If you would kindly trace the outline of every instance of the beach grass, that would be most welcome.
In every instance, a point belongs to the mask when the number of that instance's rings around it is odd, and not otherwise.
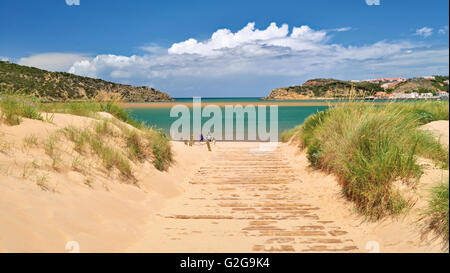
[[[37,147],[39,145],[38,141],[38,137],[36,135],[32,134],[30,135],[29,135],[23,139],[24,145],[25,147],[29,148],[33,147]]]
[[[132,177],[132,171],[130,163],[127,157],[123,155],[119,149],[107,144],[106,138],[103,134],[103,131],[99,132],[98,127],[103,128],[103,125],[98,126],[98,124],[106,124],[102,122],[98,122],[93,129],[87,128],[82,129],[71,126],[65,127],[62,131],[66,138],[74,143],[74,148],[79,154],[84,154],[88,146],[101,160],[105,168],[108,170],[115,168],[123,175],[126,177]]]
[[[280,137],[281,141],[285,143],[290,141],[291,139],[296,138],[296,136],[300,130],[300,127],[301,125],[298,126],[293,128],[289,130],[283,131]]]
[[[418,129],[420,125],[435,120],[448,119],[448,102],[416,102],[414,103],[391,103],[384,106],[377,106],[365,103],[351,103],[331,108],[308,117],[303,125],[286,134],[293,139],[298,141],[301,147],[306,149],[307,157],[313,167],[333,173],[337,176],[343,188],[343,192],[347,198],[355,202],[359,210],[370,219],[376,220],[387,215],[395,215],[401,213],[409,204],[393,186],[394,181],[400,180],[406,183],[416,182],[422,174],[421,166],[417,162],[417,157],[431,158],[439,167],[448,168],[449,160],[448,149],[443,148],[430,133]]]
[[[5,121],[8,125],[19,125],[21,122],[21,118],[26,118],[40,120],[44,120],[43,114],[54,113],[61,113],[89,117],[96,117],[98,112],[105,112],[109,113],[118,119],[131,125],[137,128],[142,128],[143,124],[136,121],[129,114],[129,112],[119,105],[119,101],[99,101],[93,100],[44,103],[36,97],[9,92],[2,92],[0,95],[0,118]]]
[[[158,129],[159,130],[151,129],[146,129],[148,141],[151,146],[154,159],[154,164],[157,169],[162,171],[167,169],[172,161],[173,160],[173,156],[171,148],[170,141],[168,137],[162,130]]]
[[[106,169],[116,168],[120,173],[126,177],[132,177],[131,161],[142,162],[147,160],[151,161],[156,168],[162,171],[167,170],[172,161],[172,154],[170,142],[167,136],[162,131],[151,128],[147,128],[137,129],[133,127],[122,124],[116,121],[103,120],[96,123],[90,128],[86,128],[82,129],[71,126],[66,127],[62,131],[66,138],[74,144],[74,150],[82,155],[91,150],[101,159]],[[123,142],[123,145],[114,145],[108,144],[109,139],[116,143]],[[112,128],[117,125],[118,132]]]
[[[42,120],[42,117],[39,105],[40,105],[39,101],[33,97],[27,96],[17,95],[5,94],[0,97],[0,118],[6,122],[6,124],[13,126],[21,124],[21,117],[33,119]]]
[[[159,170],[166,170],[172,161],[172,153],[169,139],[163,131],[149,127],[133,119],[128,112],[120,106],[119,101],[75,101],[51,103],[44,103],[35,97],[9,93],[0,93],[0,119],[8,125],[13,126],[19,125],[23,118],[34,119],[52,123],[54,118],[54,113],[69,114],[93,118],[99,120],[94,126],[93,130],[83,130],[73,127],[64,128],[63,132],[65,136],[75,144],[75,150],[81,154],[89,147],[101,158],[107,168],[116,167],[124,176],[131,176],[131,169],[128,158],[142,162],[146,159],[152,159],[154,166]],[[101,140],[114,135],[113,125],[120,128],[129,153],[125,156],[106,144]],[[44,148],[47,154],[52,158],[55,169],[60,160],[57,151],[58,140],[56,136],[50,136],[44,143]],[[113,120],[106,120],[97,113],[108,112],[118,120],[130,125],[130,128]],[[31,144],[32,139],[26,139],[24,144]]]
[[[125,140],[128,148],[129,157],[136,160],[141,162],[145,160],[147,158],[148,154],[147,148],[143,140],[143,138],[141,134],[134,130],[128,130],[124,135]]]
[[[76,115],[80,116],[93,117],[95,118],[98,112],[104,112],[109,113],[113,116],[120,120],[129,124],[137,128],[141,128],[144,126],[132,118],[129,114],[124,108],[120,106],[118,101],[95,101],[90,101],[65,102],[51,103],[40,104],[41,111],[48,113],[60,113]]]
[[[449,234],[449,186],[448,182],[446,183],[441,183],[433,188],[431,198],[428,205],[428,209],[426,214],[430,216],[429,227],[434,230],[435,230],[438,235],[443,237],[446,244],[448,250]]]

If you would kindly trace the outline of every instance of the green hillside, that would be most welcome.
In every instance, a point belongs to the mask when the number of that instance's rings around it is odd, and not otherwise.
[[[168,94],[146,86],[138,87],[114,83],[98,79],[84,77],[62,72],[51,72],[35,68],[2,61],[0,64],[0,92],[9,92],[18,93],[36,96],[46,101],[59,101],[92,99],[100,96],[105,97],[120,97],[123,101],[138,102],[163,101],[169,101],[173,100]]]

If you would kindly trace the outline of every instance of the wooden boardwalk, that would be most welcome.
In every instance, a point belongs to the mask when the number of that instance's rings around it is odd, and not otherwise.
[[[295,187],[295,183],[302,183],[301,178],[294,176],[292,168],[279,150],[269,151],[258,151],[255,144],[241,145],[223,150],[218,146],[214,147],[214,155],[211,161],[204,164],[189,180],[188,190],[159,213],[156,220],[162,227],[160,231],[155,230],[155,251],[208,252],[353,252],[358,250],[346,231],[328,219],[321,219],[316,213],[320,208],[302,200],[302,193]]]

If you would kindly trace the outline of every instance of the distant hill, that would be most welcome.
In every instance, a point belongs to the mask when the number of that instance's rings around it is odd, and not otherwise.
[[[434,80],[425,79],[421,78],[413,78],[399,84],[392,88],[389,92],[402,93],[421,91],[424,92],[427,90],[434,94],[437,91],[448,91],[449,85],[444,83],[444,81],[450,78],[447,76],[435,76]]]
[[[396,93],[425,92],[435,93],[440,90],[443,91],[448,91],[448,84],[444,83],[445,80],[448,80],[448,76],[436,76],[434,80],[419,78],[408,79],[404,82],[398,84],[390,89],[385,89],[380,86],[385,82],[376,83],[364,82],[353,82],[334,79],[315,79],[309,80],[300,86],[294,86],[278,88],[272,90],[268,97],[264,98],[267,100],[284,100],[307,99],[320,99],[343,98],[363,98],[368,96],[372,96],[378,92]]]
[[[146,86],[138,87],[114,83],[98,79],[79,76],[73,74],[61,72],[51,72],[32,67],[24,66],[12,63],[0,61],[0,92],[9,91],[22,93],[36,96],[48,101],[84,100],[101,97],[103,98],[108,97],[115,98],[120,97],[123,101],[136,102],[169,101],[173,100],[168,94]]]
[[[356,97],[362,97],[371,95],[384,90],[379,84],[365,82],[357,83],[333,79],[313,79],[306,81],[302,86],[293,86],[274,89],[266,99],[271,100],[301,99],[322,98],[333,98]]]

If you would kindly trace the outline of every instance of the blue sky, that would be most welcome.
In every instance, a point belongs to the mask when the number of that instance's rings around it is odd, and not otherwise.
[[[0,58],[19,63],[56,71],[64,71],[124,83],[139,85],[148,85],[167,92],[176,97],[184,97],[198,95],[212,97],[233,96],[264,96],[273,88],[297,84],[314,77],[331,77],[345,79],[360,79],[397,76],[409,77],[436,74],[448,74],[449,26],[449,4],[447,0],[418,1],[380,0],[380,5],[368,5],[365,0],[331,1],[322,0],[310,1],[289,0],[273,1],[233,1],[184,1],[80,0],[80,5],[68,6],[65,0],[32,1],[26,0],[0,0]]]

